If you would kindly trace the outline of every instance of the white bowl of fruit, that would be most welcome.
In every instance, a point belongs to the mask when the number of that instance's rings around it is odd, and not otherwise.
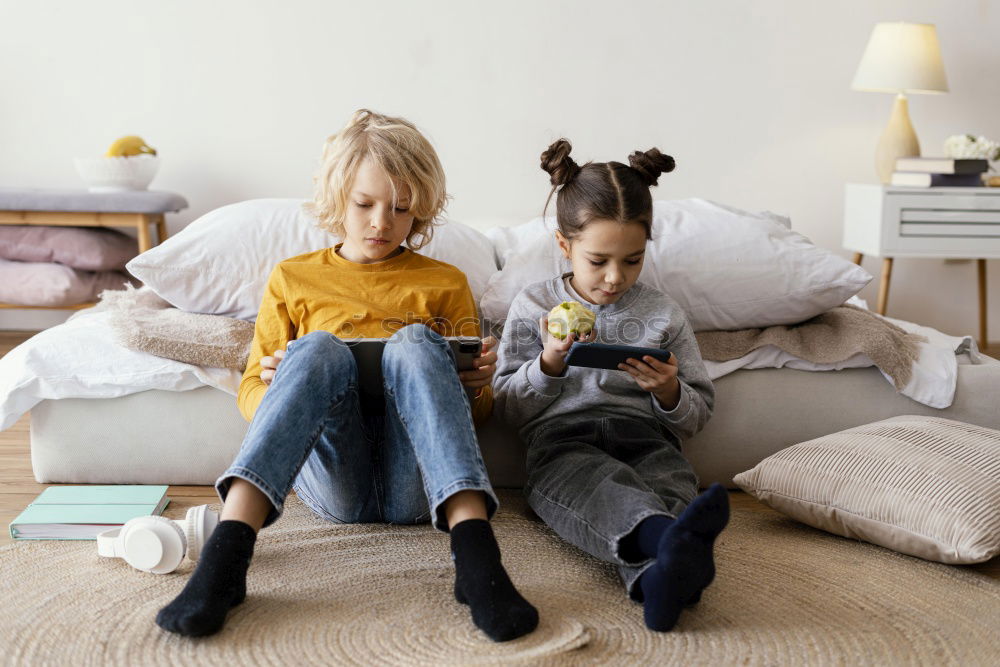
[[[75,159],[76,170],[91,192],[108,192],[146,190],[157,172],[159,165],[159,160],[155,149],[147,145],[141,137],[131,135],[116,140],[103,157]]]

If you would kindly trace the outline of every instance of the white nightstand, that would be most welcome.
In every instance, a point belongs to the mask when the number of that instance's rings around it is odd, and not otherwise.
[[[980,331],[979,339],[981,348],[987,346],[987,305],[986,258],[1000,258],[1000,188],[920,188],[849,183],[846,187],[843,247],[855,251],[854,261],[859,264],[865,254],[883,258],[881,279],[878,293],[877,312],[885,315],[893,259],[899,257],[952,258],[976,258],[978,267]]]

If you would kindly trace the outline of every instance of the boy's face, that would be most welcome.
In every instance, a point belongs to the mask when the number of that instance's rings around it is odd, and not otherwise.
[[[393,201],[392,184],[385,174],[366,158],[358,169],[348,197],[348,206],[344,224],[345,238],[340,253],[345,259],[364,264],[383,261],[401,252],[400,244],[408,237],[415,219],[409,212],[410,190],[404,183],[396,183],[398,201]]]
[[[646,228],[640,223],[621,224],[612,220],[594,220],[587,225],[579,235],[570,242],[557,229],[556,234],[559,245],[563,253],[571,262],[573,273],[571,284],[579,295],[591,303],[600,305],[616,303],[625,292],[635,284],[641,272],[646,244]]]

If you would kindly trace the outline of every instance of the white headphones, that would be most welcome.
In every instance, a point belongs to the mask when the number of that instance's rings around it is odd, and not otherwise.
[[[203,547],[219,522],[218,514],[206,504],[188,509],[184,520],[173,520],[155,515],[132,518],[121,527],[100,533],[97,537],[98,552],[100,556],[121,558],[137,569],[158,574],[165,574],[173,571],[180,565],[186,555],[192,562],[197,560]]]

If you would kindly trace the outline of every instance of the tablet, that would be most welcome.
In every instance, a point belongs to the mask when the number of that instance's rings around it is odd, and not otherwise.
[[[360,338],[356,339],[343,339],[353,353],[357,368],[359,387],[361,393],[371,397],[382,398],[384,391],[382,369],[382,353],[389,338]],[[470,370],[474,369],[473,361],[481,354],[481,339],[474,337],[446,337],[445,339],[450,345],[458,371]]]
[[[586,343],[574,342],[571,347],[565,359],[567,365],[592,368],[619,370],[617,366],[630,358],[640,360],[647,355],[664,362],[669,360],[671,353],[667,350],[659,348],[593,343]]]

